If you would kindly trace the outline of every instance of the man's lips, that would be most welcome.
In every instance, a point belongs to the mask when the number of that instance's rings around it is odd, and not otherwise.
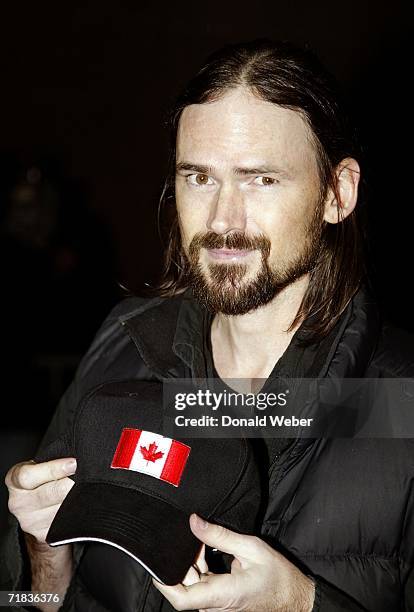
[[[212,259],[221,260],[226,260],[228,261],[241,259],[245,257],[253,251],[248,249],[244,250],[234,249],[228,249],[222,248],[220,249],[207,249],[207,253]]]

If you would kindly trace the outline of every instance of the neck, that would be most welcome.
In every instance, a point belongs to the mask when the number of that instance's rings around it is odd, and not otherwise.
[[[244,315],[236,316],[229,316],[218,313],[213,320],[211,331],[211,337],[215,367],[221,377],[248,378],[267,378],[277,361],[285,351],[300,323],[296,325],[294,329],[287,331],[296,316],[309,282],[309,276],[305,275],[278,293],[272,301],[264,306]]]

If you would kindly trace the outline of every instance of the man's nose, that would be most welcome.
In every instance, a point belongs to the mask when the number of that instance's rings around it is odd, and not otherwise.
[[[236,187],[226,187],[222,186],[215,200],[212,204],[209,217],[207,223],[207,229],[218,234],[223,234],[235,230],[244,232],[246,227],[246,217],[245,208],[242,196],[238,191]]]

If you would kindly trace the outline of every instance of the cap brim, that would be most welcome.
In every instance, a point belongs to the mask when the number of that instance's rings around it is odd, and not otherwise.
[[[157,580],[168,585],[180,583],[193,563],[201,547],[201,543],[192,533],[189,526],[189,515],[165,502],[142,492],[106,483],[77,483],[72,488],[62,504],[48,532],[46,541],[53,546],[79,541],[97,541],[106,543],[120,549],[137,561]]]

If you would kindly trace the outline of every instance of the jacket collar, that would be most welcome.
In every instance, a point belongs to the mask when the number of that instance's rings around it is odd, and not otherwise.
[[[174,298],[156,298],[147,302],[132,313],[120,317],[120,321],[126,328],[146,365],[160,378],[185,377],[191,372],[196,379],[206,377],[204,350],[204,339],[208,322],[208,315],[192,296],[191,290],[179,296]],[[350,377],[357,378],[363,376],[375,350],[379,333],[380,319],[377,307],[373,299],[365,289],[360,289],[350,302],[344,312],[325,361],[319,373],[319,377],[329,376],[337,378]]]
[[[133,312],[119,317],[120,322],[134,343],[142,359],[149,369],[159,378],[182,377],[182,361],[173,350],[173,345],[182,298],[165,299],[161,298],[156,298],[148,301]]]
[[[319,376],[323,377],[327,376],[337,378],[359,378],[363,377],[375,351],[379,337],[381,321],[380,314],[376,302],[366,289],[360,288],[346,308],[343,321]]]

